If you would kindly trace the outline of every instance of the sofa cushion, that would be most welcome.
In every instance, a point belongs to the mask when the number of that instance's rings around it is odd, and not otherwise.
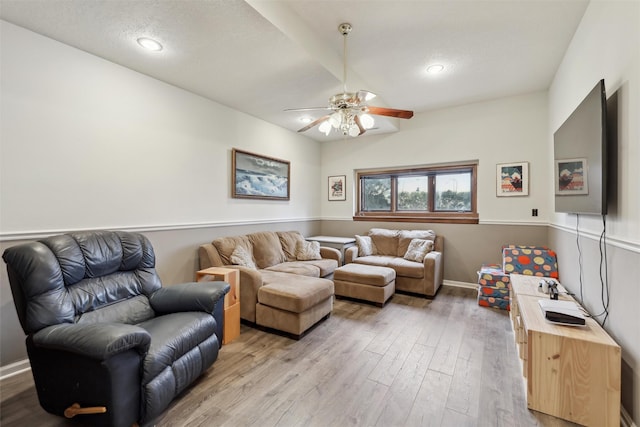
[[[247,236],[253,247],[253,256],[256,262],[258,268],[263,269],[280,263],[285,261],[285,256],[282,249],[278,235],[274,232],[256,232]]]
[[[321,272],[320,268],[314,265],[302,262],[286,262],[267,267],[266,270],[273,271],[295,274],[312,277],[321,277]]]
[[[406,259],[393,256],[379,256],[358,257],[354,261],[355,263],[360,264],[370,265],[393,268],[396,272],[396,276],[416,278],[420,279],[424,277],[424,264],[406,260]]]
[[[377,251],[370,236],[365,236],[355,235],[356,244],[358,248],[358,256],[365,256],[376,255]]]
[[[285,232],[277,232],[278,237],[284,254],[287,261],[296,261],[296,246],[299,241],[304,241],[304,237],[300,233],[296,231],[289,231]]]
[[[404,257],[408,249],[410,242],[414,239],[421,239],[435,241],[436,233],[432,230],[400,230],[399,233],[398,249],[397,256]]]
[[[258,292],[258,302],[264,305],[296,313],[301,313],[329,298],[334,294],[334,286],[332,281],[325,279],[282,273],[271,275],[268,283],[261,287]]]
[[[320,269],[320,276],[325,277],[331,274],[335,271],[338,266],[338,262],[334,259],[327,259],[323,258],[318,260],[300,261],[298,262],[310,265],[312,265]]]
[[[378,255],[384,255],[397,256],[398,250],[398,243],[399,230],[372,228],[368,234],[370,236],[375,247]],[[400,255],[400,256],[404,255],[404,252]]]
[[[237,265],[244,266],[249,268],[256,269],[256,265],[251,254],[246,249],[241,246],[238,246],[231,255],[230,260],[232,264]]]
[[[407,260],[403,258],[395,257],[390,260],[386,266],[392,268],[396,271],[397,276],[407,277],[420,279],[424,277],[425,271],[425,267],[423,263],[419,263],[412,261]]]
[[[372,255],[370,256],[362,257],[358,257],[353,261],[354,263],[370,265],[378,266],[387,267],[391,261],[398,257],[386,255]]]
[[[322,259],[320,252],[320,243],[317,241],[298,241],[296,248],[296,259],[300,261],[313,260],[317,260]]]
[[[415,262],[422,263],[427,253],[434,249],[433,248],[434,242],[430,240],[418,239],[412,239],[406,252],[404,255],[404,259]]]
[[[213,245],[217,250],[224,265],[229,265],[233,264],[230,258],[234,250],[238,247],[242,247],[249,253],[251,253],[251,244],[246,236],[233,236],[229,237],[224,237],[216,239],[212,242]]]

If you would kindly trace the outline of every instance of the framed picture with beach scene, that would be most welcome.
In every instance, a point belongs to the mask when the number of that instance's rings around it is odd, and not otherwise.
[[[234,148],[232,151],[232,198],[243,198],[277,200],[290,200],[290,162],[249,152],[239,150]]]
[[[528,162],[515,162],[513,163],[507,163],[497,164],[497,176],[496,180],[497,184],[497,197],[522,196],[528,196],[529,188],[529,167]]]

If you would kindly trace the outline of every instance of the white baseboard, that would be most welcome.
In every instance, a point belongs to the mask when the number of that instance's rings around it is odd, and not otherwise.
[[[0,366],[0,381],[23,372],[30,370],[30,363],[28,359],[25,359],[20,361],[10,364],[6,366]]]
[[[474,283],[464,282],[448,280],[443,280],[443,285],[446,286],[456,287],[472,289],[477,289],[478,284]]]

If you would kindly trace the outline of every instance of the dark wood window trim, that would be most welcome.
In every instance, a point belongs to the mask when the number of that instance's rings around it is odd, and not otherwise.
[[[420,223],[452,223],[475,224],[479,223],[479,216],[477,212],[477,163],[462,163],[454,165],[395,169],[387,169],[372,171],[363,171],[357,172],[357,210],[353,217],[353,221],[415,222]],[[471,172],[471,210],[462,212],[444,211],[433,211],[435,197],[435,176],[456,172]],[[428,191],[429,196],[428,203],[429,211],[396,211],[397,194],[395,182],[396,177],[424,175],[429,176]],[[362,181],[364,177],[392,178],[391,199],[391,211],[362,211]]]

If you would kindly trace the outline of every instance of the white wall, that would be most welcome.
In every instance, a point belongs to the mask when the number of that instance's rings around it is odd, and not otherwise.
[[[619,100],[618,135],[617,193],[618,203],[612,206],[614,214],[609,216],[607,226],[609,237],[624,241],[638,248],[640,244],[640,192],[638,188],[637,168],[640,163],[640,83],[640,1],[600,1],[591,2],[557,72],[549,92],[549,118],[551,138],[547,141],[553,147],[552,135],[568,117],[600,79],[604,79],[608,98],[616,92]],[[601,218],[585,215],[582,222],[584,229],[597,233],[601,231]],[[575,227],[574,215],[557,214],[552,217],[555,224]]]
[[[306,219],[318,216],[320,208],[317,196],[320,186],[320,144],[301,136],[159,81],[0,20],[2,62],[0,77],[1,103],[0,158],[0,237],[73,229],[151,227],[282,219]],[[232,147],[291,161],[291,201],[250,201],[230,198],[230,167]]]
[[[322,219],[351,219],[355,210],[354,188],[354,170],[362,168],[383,168],[478,160],[478,210],[481,223],[548,223],[552,206],[546,192],[550,184],[550,172],[547,154],[548,113],[546,91],[417,114],[411,120],[401,121],[401,131],[395,134],[370,136],[322,144],[322,176],[347,175],[347,202],[322,201]],[[529,161],[530,180],[528,197],[496,197],[496,165],[499,163]],[[531,211],[535,207],[539,212],[539,217],[532,217]],[[324,187],[326,193],[327,182]]]
[[[0,20],[0,251],[38,236],[70,230],[91,229],[143,229],[151,239],[157,254],[158,273],[166,285],[194,279],[197,246],[222,235],[241,234],[259,229],[294,229],[315,234],[320,210],[320,145],[305,137],[233,110],[201,97]],[[231,151],[233,147],[291,161],[291,201],[264,201],[232,199],[230,195]],[[23,333],[17,319],[5,269],[0,270],[0,368],[26,358]]]
[[[547,136],[550,164],[553,156],[553,134],[600,79],[604,78],[608,97],[617,97],[617,151],[613,157],[618,159],[613,169],[617,177],[607,217],[607,262],[610,291],[609,317],[604,327],[621,346],[623,361],[622,386],[622,404],[633,418],[636,425],[640,425],[640,199],[638,172],[640,158],[640,1],[595,1],[591,0],[549,91],[549,132]],[[603,229],[602,217],[598,216],[555,214],[551,216],[552,228],[549,241],[558,251],[561,280],[573,293],[580,294],[580,271],[575,229],[579,221],[580,244],[582,253],[583,293],[585,307],[592,313],[602,312],[600,273],[601,257],[598,239]],[[553,199],[553,187],[548,188],[549,199]]]

